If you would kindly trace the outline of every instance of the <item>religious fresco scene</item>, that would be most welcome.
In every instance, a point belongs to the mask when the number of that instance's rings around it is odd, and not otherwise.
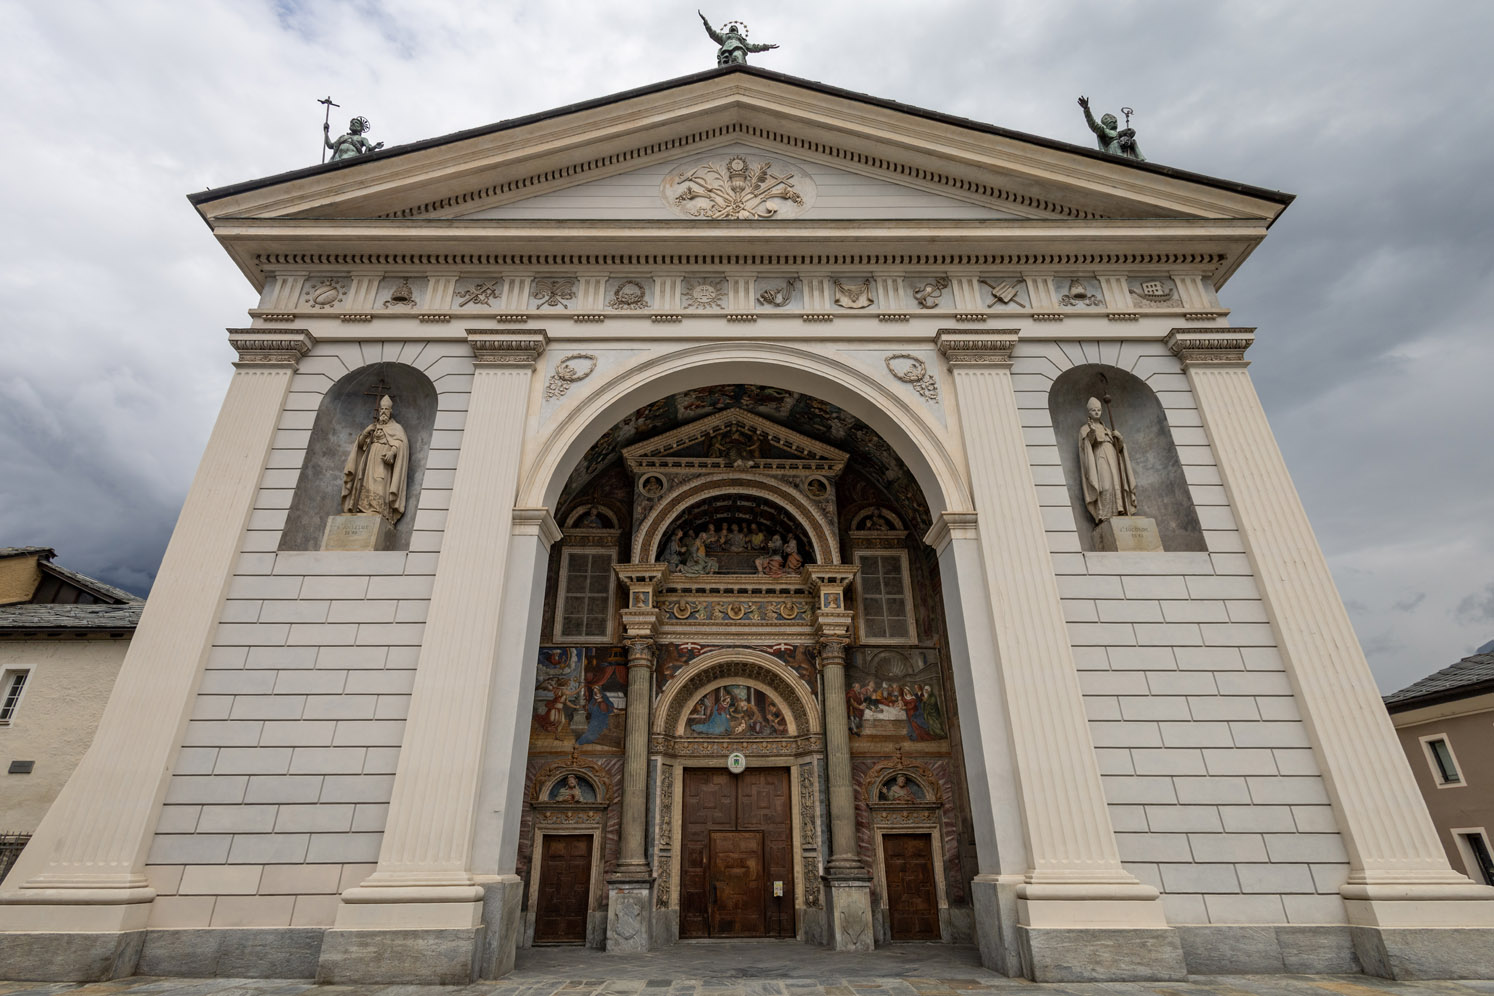
[[[844,659],[844,713],[854,785],[858,850],[872,877],[872,907],[885,912],[905,883],[887,880],[879,861],[924,868],[919,881],[943,912],[920,927],[893,926],[889,913],[873,912],[879,940],[969,938],[968,878],[975,866],[946,641],[941,582],[933,552],[920,541],[933,521],[921,491],[902,460],[874,430],[832,403],[768,385],[708,386],[662,398],[623,417],[589,448],[562,491],[556,515],[564,533],[551,552],[542,631],[555,641],[539,648],[530,739],[529,777],[581,759],[594,759],[609,782],[588,792],[586,780],[544,782],[528,813],[518,872],[526,880],[525,901],[543,907],[544,854],[561,854],[553,837],[557,808],[618,799],[627,709],[629,643],[623,612],[643,601],[657,611],[646,652],[652,655],[649,834],[656,926],[666,916],[676,936],[726,936],[698,862],[713,860],[710,841],[767,849],[723,860],[764,868],[792,900],[791,912],[766,903],[762,917],[731,921],[731,936],[791,936],[823,942],[825,897],[821,880],[830,844],[824,734],[803,715],[824,712],[824,664],[814,622],[817,609],[851,612]],[[603,645],[570,645],[558,637],[580,570],[595,593],[597,554],[617,565]],[[607,892],[599,888],[587,910],[589,928],[569,941],[600,946],[605,935]],[[888,818],[903,822],[894,844],[923,841],[917,853],[885,856],[880,827]],[[829,566],[850,583],[814,598],[804,579]],[[746,757],[750,779],[727,775],[723,762],[732,750]],[[605,842],[600,869],[609,875],[619,859],[615,842]],[[762,820],[784,829],[758,846],[751,835]],[[633,562],[649,577],[665,576],[640,596]],[[526,907],[526,924],[546,923],[546,909]]]

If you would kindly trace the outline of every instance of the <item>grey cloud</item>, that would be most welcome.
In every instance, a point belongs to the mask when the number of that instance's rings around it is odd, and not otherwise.
[[[1480,623],[1494,620],[1494,583],[1490,583],[1478,592],[1468,595],[1460,601],[1455,611],[1458,621]]]

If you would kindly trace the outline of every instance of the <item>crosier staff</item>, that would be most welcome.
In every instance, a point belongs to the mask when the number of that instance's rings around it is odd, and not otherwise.
[[[321,157],[322,164],[326,162],[326,158],[327,150],[325,146],[325,136],[330,130],[330,111],[331,107],[340,107],[340,105],[333,102],[330,95],[326,98],[317,100],[317,102],[325,105],[324,130],[324,146],[322,150]]]

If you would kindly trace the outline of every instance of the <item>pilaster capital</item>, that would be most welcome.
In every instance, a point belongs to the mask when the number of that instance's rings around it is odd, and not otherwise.
[[[316,340],[307,329],[229,328],[227,332],[230,344],[238,353],[239,359],[235,365],[274,366],[294,366],[315,344]]]
[[[935,347],[952,367],[978,365],[1010,367],[1012,360],[1012,352],[1017,342],[1020,329],[985,329],[977,331],[967,331],[955,329],[940,329],[935,336]]]
[[[1182,362],[1185,367],[1196,365],[1223,365],[1246,366],[1249,362],[1243,356],[1254,340],[1255,328],[1174,328],[1164,340],[1167,346]]]
[[[532,369],[546,348],[548,337],[543,329],[501,329],[497,330],[467,329],[466,334],[474,355],[474,363],[480,367],[508,367]]]
[[[628,664],[629,668],[637,667],[652,668],[656,657],[656,644],[651,638],[645,639],[629,639],[626,644],[628,653]]]
[[[924,542],[935,550],[936,554],[941,554],[946,546],[955,539],[973,539],[978,537],[977,525],[978,515],[975,511],[963,511],[947,510],[941,514],[924,536]]]
[[[515,535],[537,536],[547,549],[562,537],[562,532],[548,508],[540,507],[516,507],[513,511],[513,531]]]
[[[845,666],[846,648],[849,642],[848,635],[838,635],[822,636],[818,642],[819,664],[820,668],[835,666]]]

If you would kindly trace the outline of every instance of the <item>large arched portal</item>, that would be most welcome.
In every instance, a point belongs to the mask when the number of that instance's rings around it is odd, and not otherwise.
[[[622,860],[628,710],[642,700],[648,714],[645,854],[650,884],[647,917],[653,945],[678,937],[796,937],[815,944],[827,940],[832,826],[837,804],[854,816],[852,848],[870,890],[870,929],[878,941],[969,939],[969,883],[976,867],[939,570],[934,551],[922,542],[934,519],[920,482],[882,435],[839,406],[807,393],[760,385],[716,384],[675,393],[624,415],[594,439],[558,492],[554,507],[563,536],[551,549],[540,628],[518,865],[525,882],[525,937],[531,942],[609,943],[608,888]],[[650,665],[646,697],[629,696],[630,666],[646,654]],[[852,791],[833,804],[836,765]]]

